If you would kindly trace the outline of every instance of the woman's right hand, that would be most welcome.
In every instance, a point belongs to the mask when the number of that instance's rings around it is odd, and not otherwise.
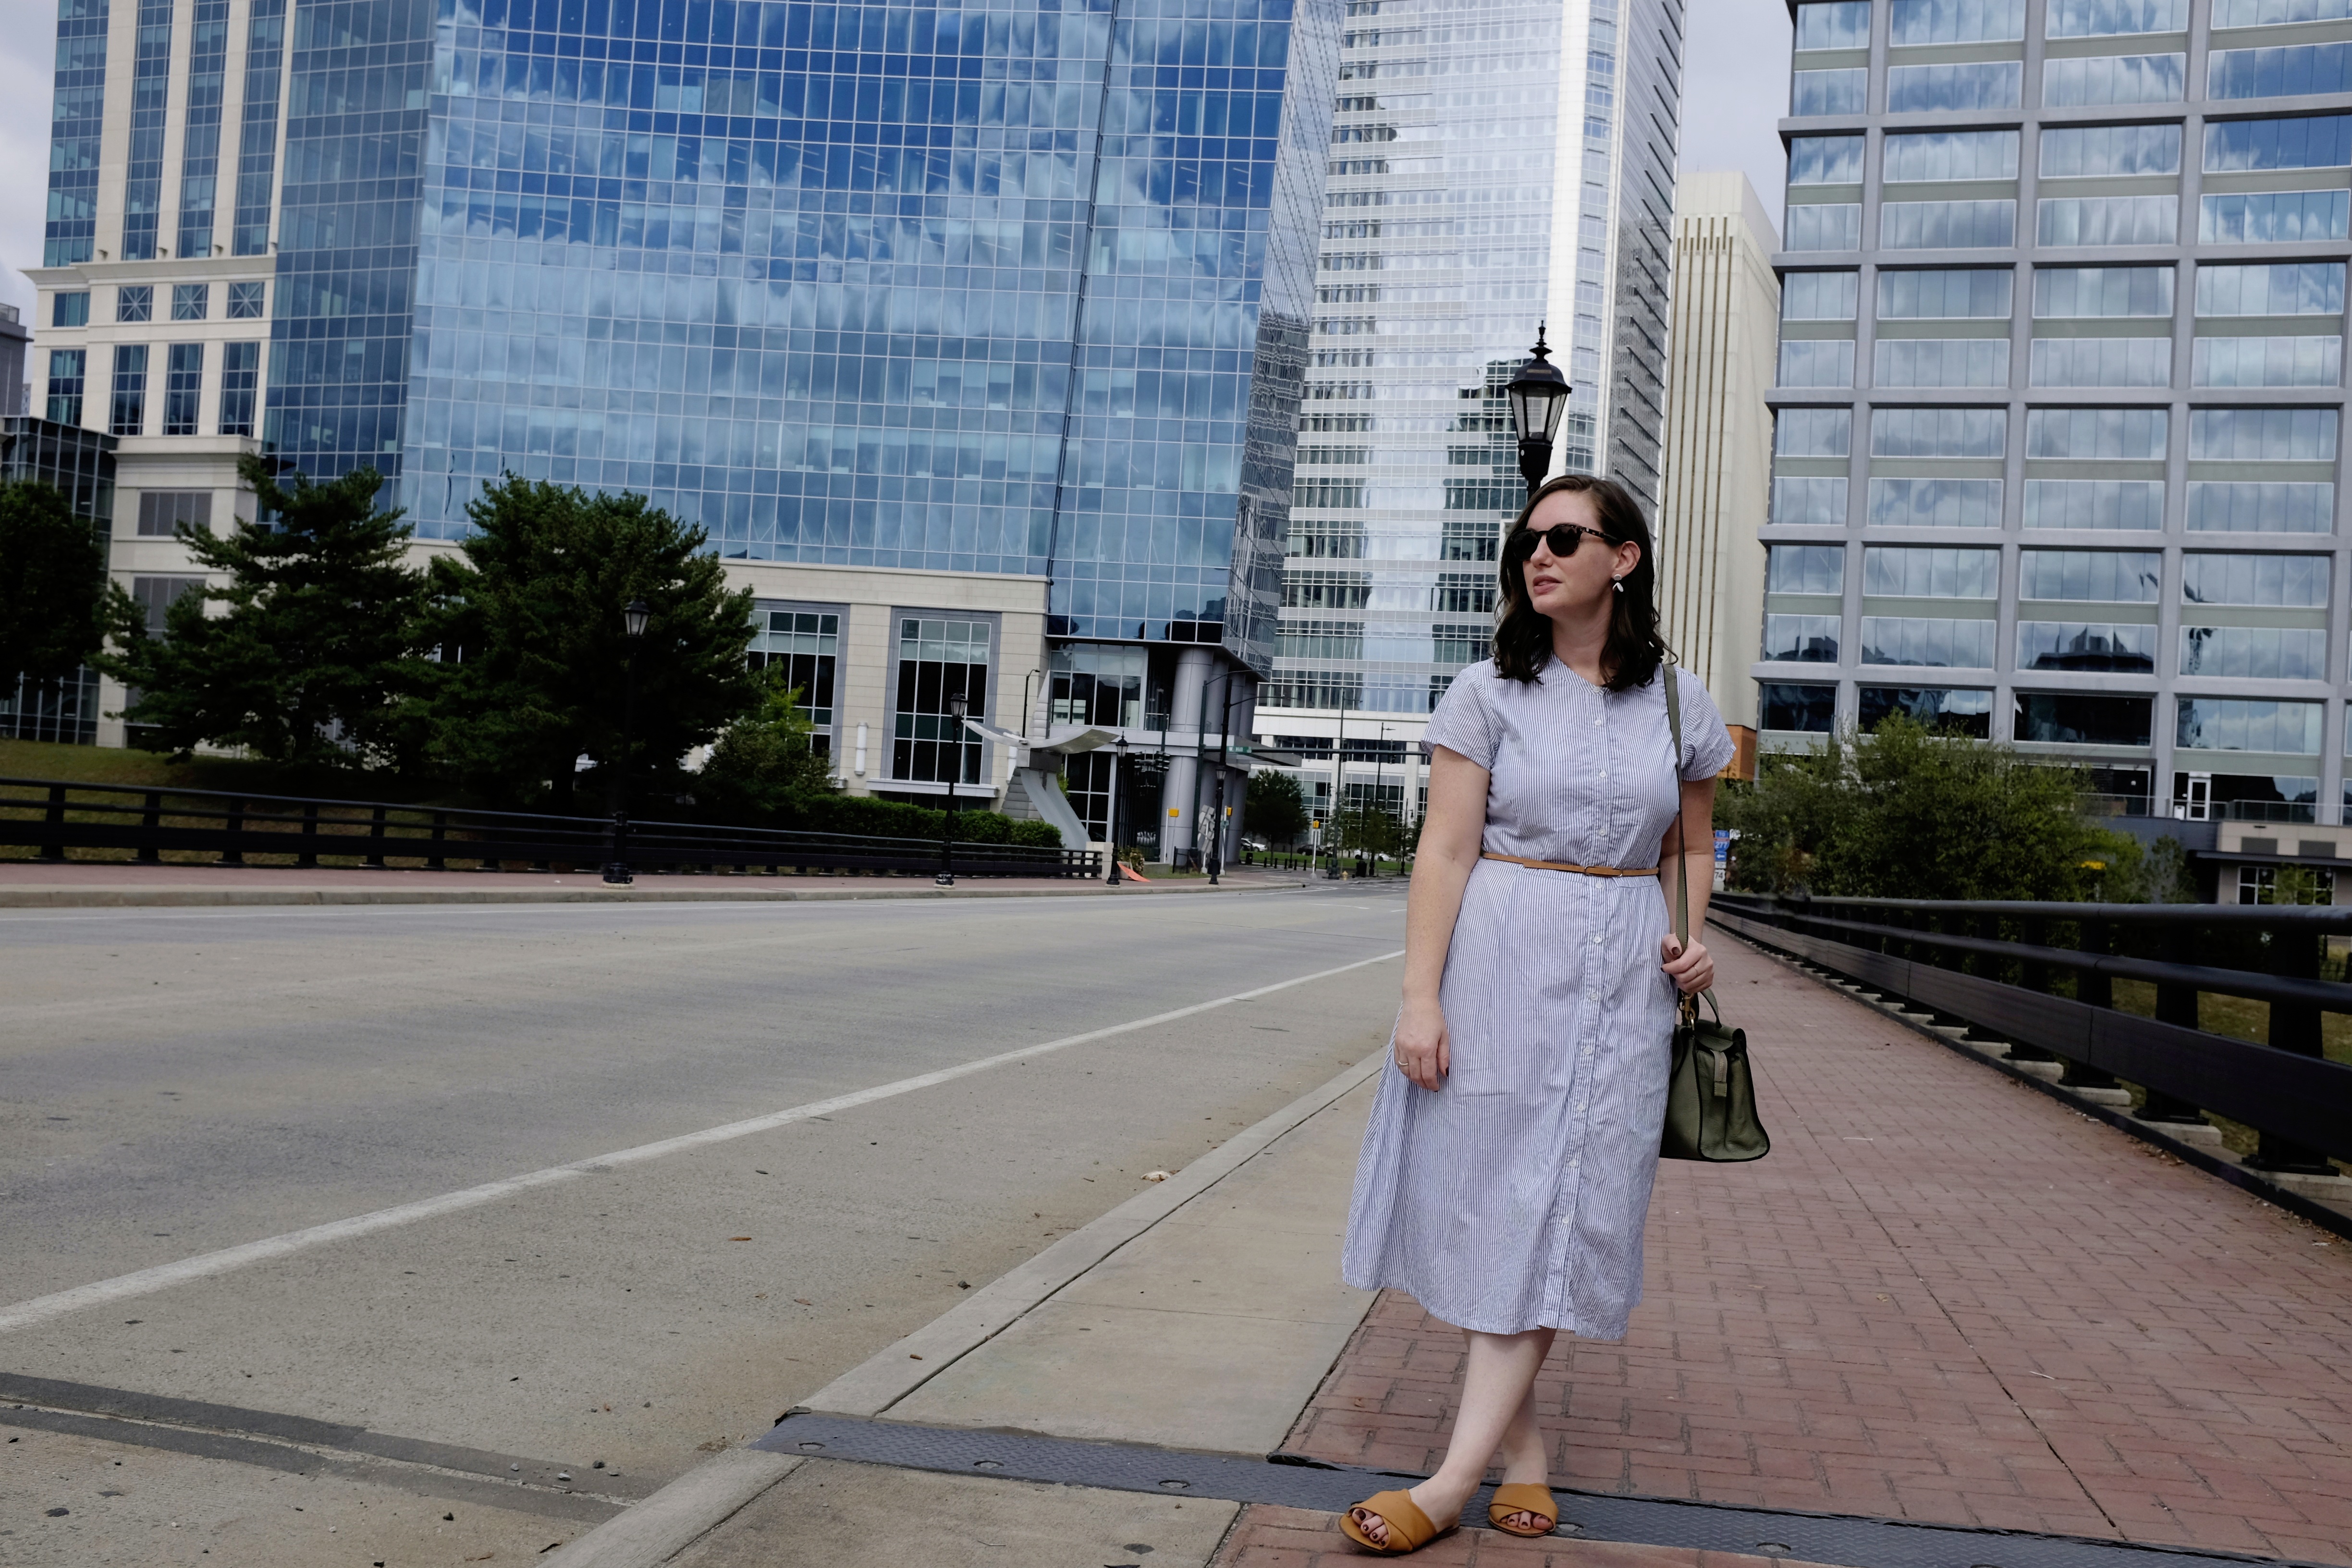
[[[1392,1047],[1397,1065],[1409,1081],[1428,1091],[1439,1090],[1450,1070],[1450,1045],[1445,1020],[1438,1004],[1433,1000],[1418,1003],[1408,1001],[1401,1012]]]

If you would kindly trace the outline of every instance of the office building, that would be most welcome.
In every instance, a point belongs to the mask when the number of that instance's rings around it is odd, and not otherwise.
[[[2352,9],[2342,0],[1835,0],[1796,5],[1777,428],[1760,683],[1765,746],[1803,744],[1839,725],[1866,730],[1895,710],[2086,768],[2120,821],[2160,824],[2258,898],[2277,864],[2343,854],[2347,640],[2339,459],[2352,123]]]
[[[1172,755],[1143,825],[1157,841],[1191,843],[1201,722],[1247,710],[1272,662],[1341,0],[1243,0],[1210,15],[1178,3],[844,5],[750,0],[487,0],[453,8],[394,0],[72,0],[59,26],[58,101],[38,363],[51,417],[121,437],[122,575],[171,576],[170,519],[232,510],[236,454],[262,447],[304,471],[385,470],[426,549],[463,536],[467,503],[501,473],[639,492],[697,525],[761,600],[763,656],[810,660],[822,732],[850,788],[915,798],[1003,789],[1019,747],[950,743],[907,670],[959,664],[982,679],[985,721],[1018,733],[1109,723]],[[1070,780],[1097,834],[1103,780]]]
[[[1423,776],[1415,748],[1432,704],[1463,666],[1488,653],[1499,531],[1525,498],[1503,387],[1548,322],[1551,347],[1575,388],[1554,463],[1621,479],[1654,511],[1658,500],[1683,9],[1676,0],[1349,0],[1341,45],[1306,390],[1274,670],[1257,717],[1260,735],[1308,755],[1309,798],[1328,810],[1338,769],[1349,801],[1417,815]]]
[[[1760,638],[1765,553],[1761,539],[1770,482],[1771,412],[1767,402],[1775,374],[1780,285],[1771,265],[1778,233],[1743,174],[1685,172],[1676,185],[1667,421],[1659,518],[1659,604],[1662,630],[1685,668],[1713,693],[1735,740],[1734,776],[1753,777],[1756,749],[1756,688],[1751,670]]]

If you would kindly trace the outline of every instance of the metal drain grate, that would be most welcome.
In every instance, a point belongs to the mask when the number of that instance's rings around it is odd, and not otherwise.
[[[1279,1455],[1268,1460],[1148,1447],[794,1412],[751,1446],[765,1451],[918,1469],[1339,1512],[1373,1492],[1412,1483],[1419,1476],[1318,1464]],[[2274,1559],[2001,1531],[1591,1494],[1554,1488],[1563,1513],[1561,1533],[1596,1540],[1768,1556],[1853,1568],[2191,1568],[2195,1564],[2248,1564],[2286,1568]],[[1465,1518],[1483,1521],[1489,1493],[1482,1489]]]

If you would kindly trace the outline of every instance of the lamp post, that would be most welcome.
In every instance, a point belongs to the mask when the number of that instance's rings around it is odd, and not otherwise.
[[[950,752],[947,806],[943,823],[940,869],[935,879],[935,886],[954,887],[950,858],[953,818],[956,807],[956,785],[961,771],[961,752],[969,702],[963,694],[949,697],[947,704],[950,725],[951,748]]]
[[[633,597],[623,610],[625,638],[625,703],[618,755],[615,762],[611,800],[613,816],[612,858],[604,869],[603,881],[614,885],[630,885],[634,877],[628,863],[626,794],[634,719],[634,663],[636,650],[646,630],[651,609],[641,597]]]
[[[1543,324],[1539,324],[1538,339],[1530,357],[1506,388],[1517,436],[1520,473],[1530,495],[1540,486],[1550,466],[1556,432],[1566,409],[1571,388],[1558,368],[1549,362]]]
[[[1106,884],[1117,888],[1122,882],[1118,859],[1118,820],[1120,775],[1129,743],[1122,733],[1115,738],[1111,747],[1113,763],[1109,782],[1109,797],[1107,809]]]

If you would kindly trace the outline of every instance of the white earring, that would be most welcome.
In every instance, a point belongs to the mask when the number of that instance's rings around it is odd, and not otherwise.
[[[1622,577],[1616,577],[1612,579],[1614,591],[1621,594],[1624,592],[1624,583]]]

